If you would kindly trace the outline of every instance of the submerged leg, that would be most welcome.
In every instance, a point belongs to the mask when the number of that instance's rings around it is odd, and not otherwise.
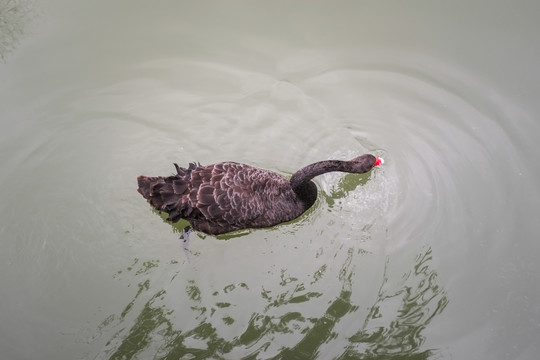
[[[189,263],[189,252],[188,248],[189,244],[189,236],[192,231],[192,230],[191,226],[188,226],[183,229],[181,239],[182,239],[182,243],[183,249]]]

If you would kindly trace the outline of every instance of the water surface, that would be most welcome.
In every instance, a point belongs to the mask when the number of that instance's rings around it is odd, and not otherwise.
[[[534,359],[540,333],[539,263],[540,167],[538,84],[538,3],[523,1],[511,4],[491,2],[489,6],[413,2],[398,4],[347,2],[164,2],[159,4],[96,1],[85,5],[57,0],[40,3],[16,2],[32,13],[9,13],[18,35],[0,27],[9,45],[3,48],[0,70],[0,167],[1,200],[0,233],[0,350],[4,359],[385,359]],[[349,159],[367,151],[385,158],[385,164],[366,175],[327,174],[316,179],[320,196],[312,209],[295,221],[275,227],[216,237],[193,232],[187,258],[178,239],[183,223],[172,226],[150,208],[136,190],[137,175],[169,175],[174,163],[237,161],[288,174],[309,163],[325,159]]]

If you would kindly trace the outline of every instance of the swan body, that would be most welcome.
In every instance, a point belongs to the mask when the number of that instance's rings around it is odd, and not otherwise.
[[[330,160],[318,162],[307,166],[294,173],[290,179],[274,172],[235,162],[225,162],[204,166],[192,162],[186,169],[175,164],[176,174],[166,177],[148,177],[142,175],[138,177],[138,192],[156,209],[169,214],[167,221],[175,222],[181,219],[187,220],[193,229],[208,234],[216,235],[242,229],[268,227],[295,219],[312,206],[317,198],[317,187],[311,180],[315,176],[334,171],[354,173],[364,173],[369,171],[375,166],[381,164],[383,160],[370,154],[366,154],[349,161]]]

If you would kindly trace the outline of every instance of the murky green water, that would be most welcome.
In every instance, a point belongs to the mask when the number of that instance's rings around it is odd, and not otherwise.
[[[4,359],[536,359],[540,332],[540,205],[539,84],[538,4],[534,2],[434,3],[214,1],[172,2],[95,1],[85,5],[59,0],[37,4],[23,1],[0,1],[1,58],[0,71],[0,213],[0,351]],[[386,158],[385,165],[364,176],[329,174],[316,179],[321,194],[313,209],[291,224],[219,237],[192,234],[189,259],[182,250],[178,230],[152,211],[136,190],[137,175],[166,175],[174,171],[172,163],[238,161],[288,174],[309,163],[324,159],[349,159],[367,151]]]

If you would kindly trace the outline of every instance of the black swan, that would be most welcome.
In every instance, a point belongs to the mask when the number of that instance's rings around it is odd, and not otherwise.
[[[295,219],[312,206],[317,198],[317,189],[311,178],[329,172],[365,173],[384,162],[383,158],[377,158],[369,153],[348,161],[330,160],[313,163],[299,170],[288,179],[274,172],[235,162],[225,162],[204,166],[190,162],[188,169],[182,168],[175,164],[177,174],[167,177],[156,177],[138,176],[138,192],[156,209],[169,214],[167,221],[175,222],[182,218],[186,220],[192,225],[184,230],[183,238],[186,243],[191,229],[209,234],[216,235],[247,228],[259,228],[268,227]]]

